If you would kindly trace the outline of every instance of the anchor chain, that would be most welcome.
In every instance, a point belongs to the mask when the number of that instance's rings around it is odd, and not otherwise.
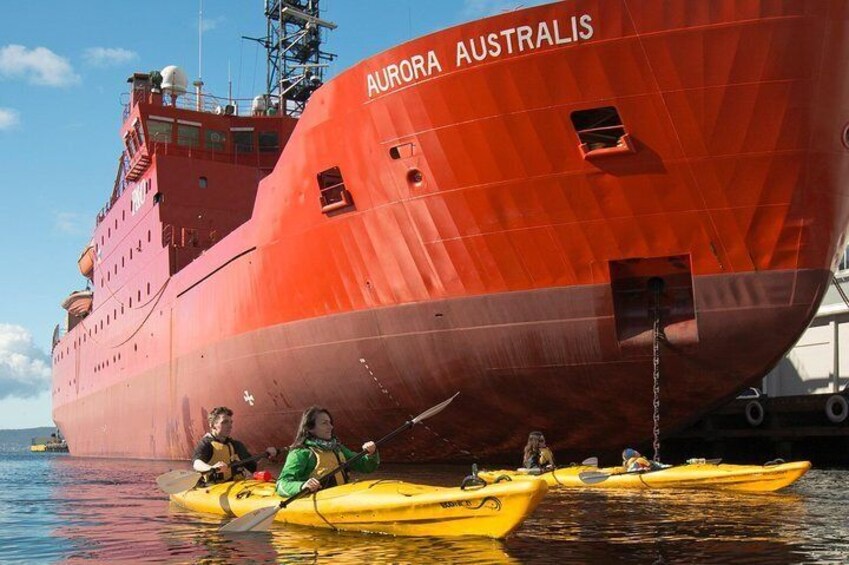
[[[654,285],[655,295],[654,314],[653,337],[653,445],[653,460],[660,463],[660,343],[662,335],[661,332],[661,317],[660,304],[662,288],[662,281],[658,281]]]

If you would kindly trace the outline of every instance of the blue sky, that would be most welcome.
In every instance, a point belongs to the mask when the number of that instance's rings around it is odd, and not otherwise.
[[[147,71],[175,63],[185,69],[191,81],[197,76],[198,0],[130,2],[104,1],[68,2],[4,2],[0,30],[0,256],[4,261],[0,283],[0,429],[52,425],[50,401],[50,346],[53,327],[64,318],[60,303],[72,291],[86,286],[76,267],[77,256],[90,239],[95,215],[110,195],[120,149],[121,94],[126,91],[126,78],[134,71]],[[340,26],[327,37],[326,49],[339,55],[329,71],[332,76],[366,57],[410,39],[457,23],[516,8],[544,3],[538,0],[322,0],[323,17]],[[232,72],[234,97],[248,98],[260,93],[265,77],[264,53],[240,36],[260,37],[265,31],[261,0],[242,1],[204,0],[203,76],[207,91],[226,97],[228,61]]]

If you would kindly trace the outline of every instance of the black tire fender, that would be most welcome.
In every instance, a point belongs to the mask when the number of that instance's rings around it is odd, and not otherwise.
[[[746,404],[745,411],[746,419],[750,426],[755,427],[760,426],[763,422],[765,415],[765,411],[763,405],[757,400],[752,400]]]
[[[825,412],[828,419],[833,423],[838,424],[844,422],[849,414],[849,404],[844,396],[839,394],[834,394],[827,399],[825,406]]]

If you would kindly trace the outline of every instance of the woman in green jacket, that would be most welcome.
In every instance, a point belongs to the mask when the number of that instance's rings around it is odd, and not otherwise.
[[[319,483],[318,479],[347,460],[353,457],[357,454],[340,443],[333,434],[333,421],[330,412],[322,407],[314,406],[304,412],[297,433],[275,487],[280,496],[291,496],[305,489],[315,492],[320,489],[341,485],[349,481],[347,470],[338,472]],[[369,453],[349,467],[357,472],[368,473],[373,471],[379,466],[379,457],[376,444],[372,440],[363,444],[362,449]]]

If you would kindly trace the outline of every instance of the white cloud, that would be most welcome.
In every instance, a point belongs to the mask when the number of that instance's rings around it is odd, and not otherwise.
[[[553,0],[464,0],[463,14],[467,17],[476,18],[498,14],[502,12],[514,10],[518,8],[524,8],[550,2]]]
[[[211,31],[217,28],[218,26],[226,21],[226,17],[221,16],[213,18],[204,18],[202,21],[202,28],[201,28],[203,32]]]
[[[76,235],[85,234],[87,230],[87,219],[83,217],[80,213],[74,212],[55,212],[54,217],[54,226],[56,230],[65,234],[72,235]]]
[[[11,44],[0,48],[0,78],[22,78],[33,84],[51,86],[67,86],[80,82],[80,78],[74,71],[68,60],[43,47],[38,47],[31,49],[21,45]]]
[[[6,108],[0,108],[0,130],[10,129],[19,124],[19,116],[18,112],[12,109]]]
[[[33,343],[32,335],[23,327],[15,325],[0,323],[0,400],[9,397],[28,398],[36,396],[40,393],[50,389],[51,383],[51,357]]]
[[[134,60],[138,58],[137,53],[123,48],[92,47],[86,49],[83,56],[87,64],[98,67],[104,67],[120,65]]]

